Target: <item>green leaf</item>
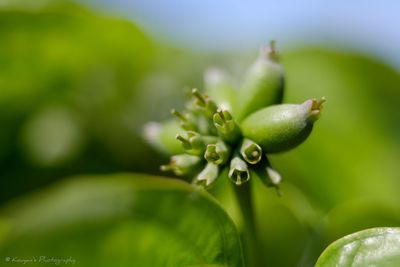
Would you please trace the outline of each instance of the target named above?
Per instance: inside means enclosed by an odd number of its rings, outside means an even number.
[[[344,237],[331,244],[323,253],[317,261],[316,267],[328,267],[332,266],[337,267],[366,267],[370,266],[389,267],[395,267],[400,266],[400,228],[371,228],[373,229],[364,230]]]
[[[237,231],[231,219],[208,193],[193,188],[184,182],[144,175],[118,174],[120,175],[79,177],[65,181],[20,200],[9,204],[0,211],[0,220],[7,226],[7,235],[0,239],[0,259],[10,258],[39,260],[41,256],[76,260],[75,266],[158,266],[238,266],[243,266],[241,247]],[[43,266],[45,262],[29,262],[29,266]],[[16,266],[12,261],[9,266]]]

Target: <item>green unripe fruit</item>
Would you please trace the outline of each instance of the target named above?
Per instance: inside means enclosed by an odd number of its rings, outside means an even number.
[[[143,131],[143,136],[146,141],[152,146],[159,151],[167,155],[179,154],[185,152],[180,142],[174,138],[175,134],[181,130],[179,123],[175,120],[169,120],[163,123],[151,122],[145,124]]]
[[[176,175],[180,176],[189,175],[193,173],[199,166],[201,162],[200,158],[196,156],[185,154],[181,154],[179,155],[175,155],[171,157],[170,162],[169,164],[160,166],[161,171],[173,171]]]
[[[240,121],[250,114],[262,108],[272,105],[281,103],[283,98],[284,82],[284,74],[282,66],[278,63],[276,51],[272,43],[268,52],[262,51],[262,53],[251,67],[246,76],[243,84],[240,88],[237,95],[237,102],[238,110],[236,118]]]
[[[323,98],[318,101],[314,99],[308,100],[301,104],[284,104],[271,106],[260,110],[250,115],[242,122],[241,127],[244,136],[252,140],[262,147],[263,151],[266,153],[275,153],[285,151],[293,148],[300,144],[308,137],[312,130],[313,124],[318,118],[320,114],[321,104],[326,100]]]
[[[233,84],[231,77],[224,70],[214,67],[207,69],[204,75],[205,88],[205,92],[206,92],[208,96],[216,102],[220,108],[231,111],[235,109],[235,101],[236,89]]]

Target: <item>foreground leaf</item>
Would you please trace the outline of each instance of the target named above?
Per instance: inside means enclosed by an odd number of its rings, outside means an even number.
[[[75,266],[173,266],[243,266],[241,249],[238,234],[233,223],[222,208],[206,193],[195,190],[183,182],[143,175],[120,174],[122,175],[80,177],[66,181],[16,202],[10,204],[0,212],[1,220],[10,225],[4,238],[0,240],[0,259],[8,259],[9,266],[15,266],[17,260],[31,260],[29,266],[43,266],[47,264],[42,257],[60,259],[75,259]]]
[[[323,253],[317,261],[316,267],[328,267],[332,266],[337,267],[366,267],[370,266],[389,267],[395,267],[400,266],[400,228],[371,228],[373,229],[364,230],[344,237],[331,244]]]

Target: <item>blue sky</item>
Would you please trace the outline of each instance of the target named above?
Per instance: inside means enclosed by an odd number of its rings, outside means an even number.
[[[257,49],[271,39],[276,39],[282,47],[288,47],[296,45],[319,44],[336,48],[355,49],[382,58],[400,68],[400,1],[362,1],[358,0],[350,1],[341,0],[337,1],[270,1],[252,0],[246,1],[230,0],[167,0],[163,1],[149,0],[86,0],[100,7],[132,19],[155,38],[172,43],[178,46],[189,47],[199,50],[228,51]]]

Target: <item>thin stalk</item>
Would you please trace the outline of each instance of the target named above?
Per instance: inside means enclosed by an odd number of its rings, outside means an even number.
[[[260,244],[258,241],[256,227],[253,204],[252,201],[251,186],[252,185],[248,182],[241,185],[242,186],[233,185],[237,201],[241,212],[242,218],[242,239],[244,247],[244,251],[246,267],[255,267],[266,266],[265,262],[263,262],[262,252],[260,248]]]

